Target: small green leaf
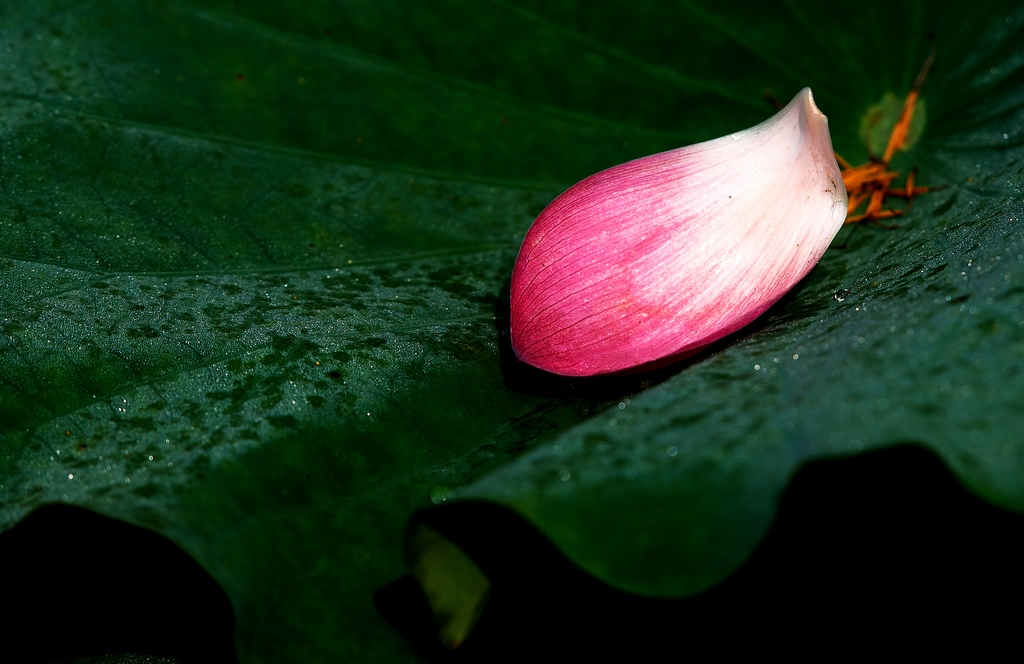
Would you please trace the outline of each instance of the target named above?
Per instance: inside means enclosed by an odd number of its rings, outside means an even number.
[[[490,581],[471,558],[456,545],[426,525],[416,524],[410,538],[411,566],[415,577],[423,591],[439,627],[440,640],[445,647],[454,650],[465,641],[475,626],[486,603],[490,587]]]
[[[860,137],[872,155],[879,156],[883,155],[887,146],[890,134],[899,119],[903,106],[903,98],[891,93],[886,93],[879,102],[868,107],[860,121]],[[923,100],[916,103],[906,140],[903,149],[911,149],[922,136],[927,120],[927,103]]]

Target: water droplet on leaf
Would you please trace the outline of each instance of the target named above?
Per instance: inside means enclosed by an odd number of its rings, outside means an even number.
[[[432,504],[439,505],[447,501],[448,499],[454,492],[451,488],[445,485],[440,485],[431,489],[429,495]]]

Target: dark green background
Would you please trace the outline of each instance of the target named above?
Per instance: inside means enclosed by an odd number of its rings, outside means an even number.
[[[586,2],[88,2],[3,2],[0,18],[0,526],[9,528],[35,507],[53,501],[76,504],[155,529],[184,547],[224,586],[237,611],[239,657],[251,661],[416,661],[413,651],[372,609],[373,590],[404,573],[400,537],[409,515],[443,497],[469,496],[502,502],[525,514],[586,570],[621,588],[659,595],[691,594],[722,579],[747,556],[768,526],[777,499],[793,469],[807,460],[902,442],[919,442],[936,451],[974,491],[1001,505],[1024,510],[1024,312],[1024,239],[1020,190],[1024,167],[1024,9],[1019,2],[924,3]],[[928,52],[927,31],[935,32],[939,59],[924,89],[929,119],[920,143],[894,163],[948,189],[918,200],[898,231],[860,230],[846,251],[831,250],[795,294],[745,333],[646,391],[595,398],[507,385],[499,358],[502,300],[519,242],[535,215],[562,189],[591,173],[628,159],[743,129],[767,118],[766,87],[785,101],[806,84],[829,119],[836,148],[853,162],[867,157],[858,135],[861,115],[888,92],[904,95]]]

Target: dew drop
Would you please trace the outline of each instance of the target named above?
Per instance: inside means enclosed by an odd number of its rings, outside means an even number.
[[[559,474],[559,477],[561,481],[567,481],[570,479],[571,475],[569,471],[567,470],[561,470]]]
[[[673,457],[677,455],[678,451],[676,447],[672,446],[671,446],[667,448],[667,452],[668,456]]]
[[[429,495],[432,504],[439,505],[447,501],[449,497],[453,494],[453,490],[448,485],[440,485],[431,489]]]
[[[850,295],[851,291],[848,289],[840,289],[835,292],[833,296],[836,301],[843,301]]]

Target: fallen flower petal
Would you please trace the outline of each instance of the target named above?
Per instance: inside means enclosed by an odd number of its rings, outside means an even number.
[[[570,376],[591,376],[662,364],[685,357],[750,323],[779,299],[814,267],[845,220],[848,199],[832,148],[826,118],[815,105],[807,87],[775,116],[752,128],[711,141],[638,159],[593,175],[565,191],[542,212],[525,236],[511,280],[511,341],[520,360],[549,372]]]

